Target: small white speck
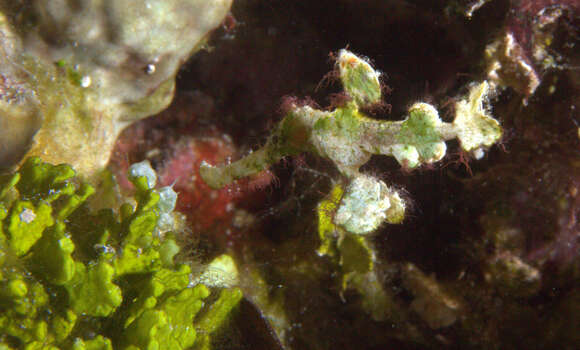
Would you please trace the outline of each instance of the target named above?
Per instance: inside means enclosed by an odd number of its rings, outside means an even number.
[[[80,83],[81,85],[81,87],[86,88],[90,86],[92,82],[90,76],[83,76]]]
[[[27,224],[33,222],[36,216],[36,215],[34,211],[28,208],[26,208],[22,210],[22,211],[19,215],[20,220],[25,223]]]
[[[154,74],[156,70],[156,66],[153,64],[148,64],[145,69],[145,73],[149,75]]]
[[[100,254],[114,254],[116,249],[108,245],[98,244],[96,244],[92,247]]]
[[[473,149],[472,153],[475,159],[480,160],[485,154],[485,153],[482,148],[478,148],[474,150]]]

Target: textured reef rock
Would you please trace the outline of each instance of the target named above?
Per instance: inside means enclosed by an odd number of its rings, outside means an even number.
[[[210,50],[194,55],[178,74],[173,105],[155,117],[139,121],[122,131],[109,167],[117,204],[131,198],[133,176],[125,176],[131,164],[147,159],[156,171],[158,184],[174,189],[180,227],[174,238],[186,247],[179,257],[191,262],[190,280],[213,287],[206,305],[213,305],[214,289],[238,285],[243,295],[226,337],[210,336],[218,349],[554,349],[575,349],[580,342],[580,189],[580,76],[580,14],[575,0],[318,0],[236,0],[222,28],[213,32]],[[85,307],[84,295],[65,282],[69,257],[87,267],[78,274],[97,270],[75,255],[92,247],[80,244],[77,232],[64,237],[51,228],[39,238],[40,223],[63,221],[39,203],[7,205],[2,227],[11,250],[23,255],[6,262],[26,260],[31,251],[35,261],[44,261],[58,238],[63,243],[41,282],[39,269],[12,270],[0,294],[29,329],[42,330],[42,320],[65,335],[73,317],[61,310],[46,316],[55,304],[38,293],[39,306],[26,318],[17,307],[28,308],[38,285],[57,289],[59,296],[74,295],[75,304],[65,303],[67,309]],[[36,18],[51,18],[52,11],[23,6],[34,1],[4,2],[4,43],[2,91],[6,109],[37,127],[44,121],[39,92],[30,88],[27,60],[6,59],[21,52],[34,52],[37,58],[59,59],[51,68],[69,77],[66,83],[88,92],[100,78],[76,70],[97,65],[72,46],[55,56],[57,44],[38,32]],[[164,65],[143,61],[119,71],[119,81],[107,98],[130,98],[123,92],[160,91],[154,76]],[[139,295],[156,303],[134,327],[135,331],[155,320],[161,337],[172,321],[159,315],[176,315],[166,291],[157,298],[153,284]],[[103,340],[87,333],[91,326],[101,335],[102,325],[77,321],[71,335],[92,346]],[[335,64],[334,73],[325,76],[337,61],[369,74],[352,74],[365,88],[356,88]],[[11,143],[31,136],[31,129],[10,123]],[[52,18],[42,29],[49,32],[63,27],[66,21]],[[149,333],[138,340],[138,346],[154,345],[158,338]],[[178,319],[198,328],[204,309],[190,322],[185,316]],[[101,208],[116,207],[106,203],[102,188],[96,188]],[[235,180],[221,189],[210,188],[202,178],[210,173],[215,188]],[[111,241],[113,262],[119,254],[120,241]],[[113,281],[126,297],[128,289],[122,278]],[[336,50],[344,48],[370,57],[351,56]],[[32,227],[30,237],[22,240],[21,227]],[[84,59],[76,68],[65,55]],[[103,50],[104,64],[116,57],[113,44],[110,58]],[[66,80],[56,79],[50,87],[59,90]],[[76,224],[77,217],[67,216],[64,225]],[[87,44],[84,49],[94,53],[100,46]],[[149,58],[147,45],[135,49]],[[16,163],[21,154],[6,152]],[[36,334],[16,334],[34,341]],[[104,45],[118,39],[104,38]],[[230,271],[227,279],[218,271]],[[249,175],[267,166],[271,169]]]
[[[132,122],[163,110],[172,100],[176,73],[182,63],[203,45],[209,32],[220,24],[230,7],[231,0],[198,1],[193,0],[139,2],[129,1],[83,1],[72,3],[65,1],[4,1],[0,3],[2,36],[0,46],[2,50],[2,113],[0,124],[8,126],[1,129],[0,161],[3,166],[14,164],[30,143],[28,155],[36,155],[55,163],[65,162],[74,165],[79,172],[89,178],[104,167],[119,132]]]

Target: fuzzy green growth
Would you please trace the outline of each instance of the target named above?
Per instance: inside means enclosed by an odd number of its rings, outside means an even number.
[[[348,189],[346,196],[343,185],[337,184],[333,188],[330,194],[324,200],[320,202],[317,209],[318,219],[318,229],[320,244],[317,253],[321,256],[328,256],[338,267],[340,288],[341,293],[350,289],[356,290],[361,296],[362,308],[374,319],[378,321],[386,319],[392,312],[393,302],[392,297],[383,287],[375,270],[375,254],[366,236],[350,232],[341,226],[335,223],[338,209],[344,208],[343,202],[348,195]],[[392,220],[402,220],[403,213],[393,211],[388,214]]]
[[[401,129],[396,138],[396,143],[393,147],[393,155],[399,163],[404,165],[410,168],[414,168],[423,163],[431,163],[440,160],[445,154],[446,150],[446,146],[439,131],[442,124],[437,112],[432,106],[424,103],[418,103],[409,108],[409,116],[405,121],[401,123]]]
[[[361,235],[367,234],[373,231],[385,221],[392,223],[399,223],[403,220],[405,208],[404,203],[397,192],[387,186],[384,182],[365,175],[361,175],[354,178],[349,184],[334,217],[333,221],[351,233]]]
[[[455,106],[456,112],[456,117],[453,123],[454,129],[458,139],[460,140],[462,148],[466,151],[476,153],[484,147],[489,147],[495,143],[501,138],[502,132],[500,124],[487,113],[484,104],[489,97],[491,88],[489,84],[485,80],[482,84],[475,85],[471,88],[468,96],[466,99],[458,101]]]
[[[242,297],[238,288],[223,288],[213,303],[205,303],[213,292],[203,284],[190,284],[190,266],[174,263],[173,258],[179,249],[171,234],[159,228],[160,216],[171,214],[175,204],[175,194],[170,188],[154,189],[154,183],[144,175],[152,175],[148,163],[132,167],[131,178],[136,189],[136,206],[122,205],[119,214],[109,208],[92,214],[85,201],[94,192],[91,186],[79,182],[71,168],[64,165],[54,166],[32,158],[27,160],[16,174],[0,179],[0,269],[0,348],[93,349],[129,348],[134,349],[181,349],[211,345],[211,334],[223,324]]]
[[[317,209],[318,219],[318,231],[321,244],[317,251],[320,256],[326,255],[335,256],[336,254],[335,242],[337,237],[337,228],[333,221],[333,218],[342,197],[344,193],[344,189],[339,185],[335,185],[327,198],[319,202]]]
[[[471,152],[477,157],[481,156],[484,148],[491,146],[501,138],[502,132],[498,122],[489,115],[484,107],[490,93],[489,83],[485,82],[473,86],[468,96],[456,103],[456,115],[454,123],[446,123],[441,120],[436,109],[427,103],[416,103],[410,108],[408,117],[401,121],[381,121],[370,118],[360,112],[360,107],[380,102],[381,94],[379,75],[368,62],[345,50],[341,50],[337,62],[340,77],[346,94],[350,95],[351,101],[329,112],[317,110],[308,106],[293,105],[288,113],[263,147],[244,158],[230,164],[215,167],[203,162],[200,173],[205,182],[213,188],[220,188],[236,180],[263,170],[285,156],[303,152],[308,152],[330,159],[346,177],[355,179],[359,174],[359,168],[367,162],[373,154],[389,155],[395,157],[401,165],[411,168],[441,160],[446,152],[445,140],[459,138],[463,150]]]
[[[339,69],[340,78],[345,89],[348,94],[354,101],[357,105],[362,106],[377,103],[381,101],[381,87],[379,79],[380,75],[367,61],[355,55],[347,50],[340,50],[337,62]]]
[[[393,156],[403,167],[412,168],[442,160],[446,152],[446,141],[455,138],[459,139],[462,149],[478,158],[482,156],[484,148],[492,145],[501,138],[502,131],[498,122],[489,115],[484,105],[490,93],[489,83],[485,82],[472,85],[468,96],[456,102],[456,115],[453,123],[444,123],[433,105],[420,102],[413,105],[404,119],[400,121],[381,121],[370,118],[361,112],[361,107],[379,103],[381,99],[379,75],[366,60],[360,58],[346,50],[341,50],[337,59],[338,72],[346,94],[351,100],[331,111],[318,110],[308,106],[293,105],[263,147],[244,158],[230,164],[214,166],[202,162],[200,173],[205,182],[213,188],[220,188],[238,179],[261,171],[285,156],[303,152],[309,152],[332,161],[345,178],[334,187],[331,194],[318,205],[318,235],[320,240],[319,255],[328,256],[340,267],[342,291],[348,288],[356,289],[362,296],[364,308],[377,320],[383,319],[392,312],[391,295],[384,290],[374,269],[374,252],[366,236],[376,230],[383,222],[398,223],[403,221],[405,213],[405,204],[401,196],[382,181],[360,173],[359,169],[375,154]]]

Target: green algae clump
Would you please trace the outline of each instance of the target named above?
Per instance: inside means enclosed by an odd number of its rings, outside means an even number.
[[[72,168],[65,165],[56,166],[43,162],[38,158],[28,158],[18,172],[0,179],[0,347],[21,349],[42,348],[105,349],[120,348],[143,349],[185,349],[193,347],[210,348],[212,333],[221,328],[242,297],[241,291],[234,287],[211,288],[201,283],[193,283],[189,265],[173,262],[177,245],[172,235],[159,227],[159,217],[172,214],[175,203],[171,188],[154,189],[155,183],[142,176],[131,176],[136,189],[135,206],[124,204],[119,214],[111,208],[92,213],[85,201],[94,191],[91,186],[78,181]],[[150,166],[146,163],[134,165],[132,173],[141,174]]]

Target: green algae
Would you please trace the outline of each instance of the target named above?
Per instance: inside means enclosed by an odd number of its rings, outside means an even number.
[[[185,349],[194,346],[210,349],[211,335],[224,325],[242,297],[241,291],[233,286],[210,289],[202,283],[191,283],[191,268],[187,265],[174,263],[173,258],[179,249],[172,233],[161,234],[158,224],[160,215],[171,215],[175,202],[171,188],[157,190],[142,176],[134,176],[136,206],[125,205],[121,216],[108,209],[93,214],[85,202],[93,193],[92,187],[77,180],[73,169],[65,165],[55,166],[31,157],[15,175],[5,178],[2,194],[11,192],[11,196],[3,196],[0,209],[1,227],[0,246],[0,344],[5,347],[21,349],[107,349],[114,348],[149,349]],[[109,323],[122,326],[110,328]],[[83,334],[94,334],[88,339]]]

